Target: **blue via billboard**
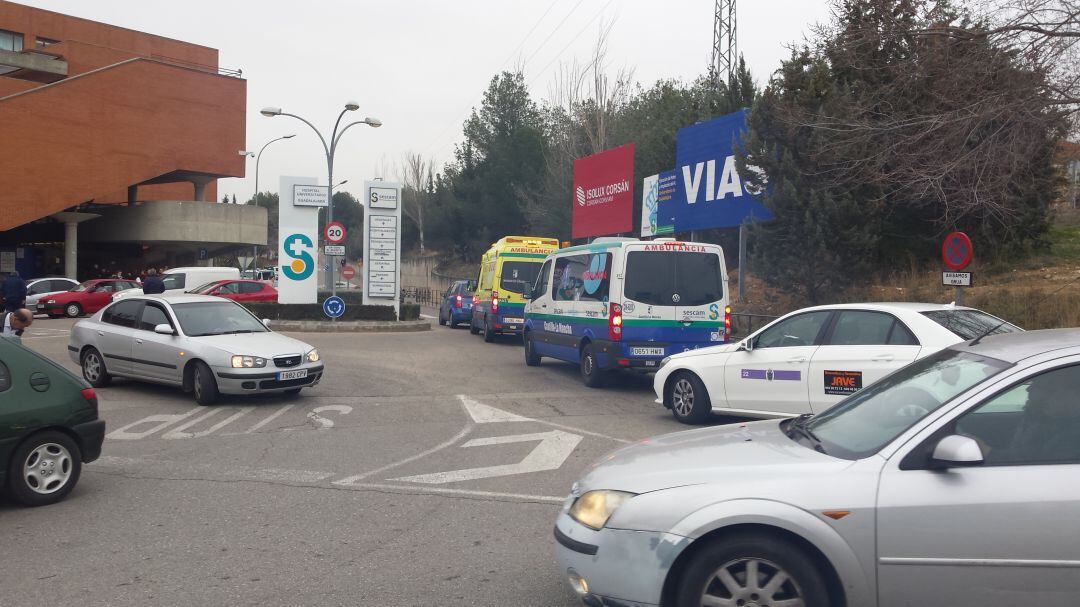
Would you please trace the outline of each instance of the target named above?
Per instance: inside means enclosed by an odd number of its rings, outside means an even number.
[[[660,206],[661,216],[670,214],[674,219],[674,232],[680,232],[712,228],[735,227],[751,220],[767,220],[774,216],[760,203],[760,197],[748,192],[735,166],[735,146],[739,143],[746,128],[747,109],[680,129],[677,134],[676,163],[675,171],[677,182],[673,198],[668,204]]]

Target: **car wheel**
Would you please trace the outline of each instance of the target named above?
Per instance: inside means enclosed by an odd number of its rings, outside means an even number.
[[[525,360],[526,365],[534,367],[541,365],[541,357],[535,353],[532,335],[530,332],[526,332],[523,337]]]
[[[474,318],[470,318],[470,325],[469,329],[471,334],[475,335],[479,334],[480,331],[478,327],[476,326]]]
[[[444,319],[443,314],[441,308],[438,315],[438,321],[440,326],[444,326],[446,325],[446,321]]]
[[[668,382],[666,398],[671,405],[671,410],[675,418],[679,421],[686,424],[701,424],[707,420],[712,411],[711,400],[703,383],[697,375],[687,372],[680,372]]]
[[[486,343],[490,343],[494,341],[495,334],[487,317],[485,317],[484,322],[484,340]]]
[[[102,355],[95,348],[88,348],[83,354],[81,360],[82,375],[87,382],[94,388],[99,388],[107,386],[111,381],[111,377],[106,368]]]
[[[453,309],[449,309],[447,313],[447,322],[448,326],[452,329],[456,327],[458,323],[454,319],[453,313]]]
[[[799,605],[818,607],[827,607],[832,604],[824,578],[812,559],[796,545],[764,535],[745,534],[731,537],[706,546],[693,556],[678,584],[676,606],[681,607],[708,605]]]
[[[585,385],[591,388],[598,388],[603,386],[605,382],[606,376],[605,372],[600,369],[594,346],[591,344],[587,344],[584,349],[581,356],[580,369],[581,375]]]
[[[218,400],[219,394],[217,384],[212,371],[204,362],[196,361],[192,377],[196,403],[205,406],[214,404]]]
[[[65,315],[70,318],[74,318],[79,317],[82,313],[82,309],[80,304],[76,303],[70,303],[65,308]]]
[[[77,444],[67,435],[57,431],[47,431],[32,436],[18,447],[10,461],[8,473],[10,494],[19,502],[28,506],[42,506],[58,502],[68,495],[78,481],[81,471],[81,452]]]

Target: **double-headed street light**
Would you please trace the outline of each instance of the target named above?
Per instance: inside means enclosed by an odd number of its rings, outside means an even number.
[[[375,118],[367,117],[363,120],[350,123],[339,130],[341,121],[346,112],[359,110],[359,104],[353,101],[348,101],[334,124],[328,145],[327,140],[312,123],[300,116],[283,111],[280,107],[266,107],[261,110],[261,114],[268,117],[283,116],[293,117],[307,124],[318,136],[323,145],[326,157],[328,176],[327,184],[328,190],[328,202],[327,223],[333,222],[333,196],[332,198],[334,156],[340,139],[344,132],[353,126],[360,124],[365,124],[374,128],[380,127],[383,123]],[[328,268],[326,277],[331,289],[332,294],[336,294],[336,284],[334,278],[335,271],[334,264],[327,264]]]

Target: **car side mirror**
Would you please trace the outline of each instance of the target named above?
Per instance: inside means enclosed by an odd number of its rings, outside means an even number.
[[[737,351],[753,352],[754,347],[754,341],[752,338],[748,338],[742,342],[737,349]]]
[[[475,281],[470,281],[467,283],[466,290],[467,290],[471,292],[475,292],[477,288],[477,282]]]
[[[271,323],[270,319],[268,319],[264,318],[263,320],[262,318],[262,323],[265,327],[269,329],[271,325]]]
[[[974,466],[984,464],[984,455],[978,442],[969,437],[955,434],[942,438],[935,447],[930,461],[936,467],[940,468]]]
[[[159,324],[154,327],[154,332],[158,334],[167,335],[175,335],[176,333],[172,327],[166,323],[162,323],[164,324]]]
[[[522,296],[525,300],[530,301],[533,299],[532,287],[528,286],[524,286],[522,293]]]

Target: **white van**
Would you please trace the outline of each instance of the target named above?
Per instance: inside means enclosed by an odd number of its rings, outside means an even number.
[[[622,368],[653,371],[667,355],[726,342],[730,332],[726,266],[722,249],[718,245],[662,239],[647,241],[630,238],[599,238],[590,244],[562,249],[548,256],[530,292],[525,310],[524,340],[526,365],[537,366],[543,356],[580,364],[583,381],[590,387],[602,385],[607,370]]]
[[[224,280],[239,280],[241,276],[239,268],[231,267],[180,267],[166,270],[161,276],[166,288],[164,295],[176,295],[191,291],[209,283]],[[113,301],[132,295],[143,295],[142,289],[129,289],[115,293],[112,298]]]

